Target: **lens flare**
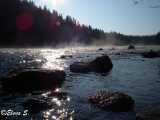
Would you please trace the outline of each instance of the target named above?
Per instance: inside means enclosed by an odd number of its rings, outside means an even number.
[[[34,23],[34,19],[31,14],[27,13],[23,13],[25,14],[20,14],[17,18],[15,22],[16,26],[18,29],[19,30],[27,30],[31,29]]]

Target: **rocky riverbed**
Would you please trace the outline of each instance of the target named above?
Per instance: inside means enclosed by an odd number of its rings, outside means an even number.
[[[5,115],[0,117],[7,120],[14,119],[59,119],[63,120],[68,119],[76,119],[99,120],[103,119],[112,120],[133,120],[137,119],[144,118],[149,115],[152,115],[149,117],[155,118],[159,112],[160,107],[160,91],[159,87],[160,83],[159,79],[160,77],[160,58],[158,57],[150,58],[142,57],[142,53],[146,53],[150,49],[157,53],[160,49],[159,47],[153,46],[144,46],[146,47],[135,46],[135,49],[128,49],[128,46],[120,47],[111,46],[111,47],[95,47],[76,48],[56,49],[0,49],[0,78],[3,78],[11,72],[11,77],[14,74],[13,69],[25,69],[33,71],[36,69],[37,73],[40,69],[40,74],[45,77],[45,73],[49,73],[50,70],[58,70],[66,72],[60,76],[66,76],[64,81],[64,77],[62,79],[63,82],[57,85],[52,88],[52,84],[48,84],[49,88],[42,86],[46,89],[33,89],[39,86],[42,82],[44,86],[47,81],[43,83],[39,77],[31,90],[21,93],[15,83],[16,81],[13,82],[14,89],[10,89],[6,86],[4,89],[2,80],[0,82],[0,110],[6,110]],[[92,95],[100,91],[117,91],[125,94],[129,96],[134,100],[134,104],[131,108],[124,112],[118,112],[105,110],[98,107],[93,107],[90,103],[87,98]],[[90,71],[84,74],[80,73],[76,73],[71,71],[69,66],[75,62],[84,63],[84,62],[93,60],[99,57],[105,56],[107,55],[109,57],[113,65],[112,69],[107,72],[100,72]],[[7,115],[6,112],[12,109],[12,113],[22,113],[19,115]],[[28,83],[32,84],[32,79],[22,76],[26,83],[28,79]],[[27,107],[32,104],[35,109],[32,111]],[[155,112],[146,113],[142,112],[147,110]],[[9,92],[3,92],[6,88],[10,90]],[[25,85],[21,85],[21,91],[23,87],[25,89]],[[41,71],[42,69],[49,70],[44,72]],[[27,88],[29,87],[29,84],[26,84]],[[19,78],[17,73],[15,76]],[[24,74],[29,74],[25,72],[25,73],[21,72]],[[15,92],[12,91],[16,88]],[[18,82],[20,84],[20,78]],[[40,108],[36,108],[37,105]]]

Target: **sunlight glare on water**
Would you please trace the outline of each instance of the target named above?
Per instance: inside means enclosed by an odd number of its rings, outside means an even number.
[[[53,101],[59,106],[61,106],[61,101],[56,98],[53,98],[52,101]]]
[[[54,104],[54,109],[53,109],[43,112],[43,116],[45,119],[45,120],[49,119],[58,120],[65,120],[63,119],[73,120],[73,119],[72,115],[74,114],[74,110],[69,108],[68,109],[68,105],[67,107],[66,104],[71,102],[71,98],[68,96],[67,95],[64,99],[63,97],[61,98],[60,96],[61,92],[59,88],[58,88],[54,91],[49,91],[42,93],[42,97],[43,96],[47,99],[51,99],[50,103]],[[55,96],[54,93],[56,94],[60,94],[57,96]]]
[[[64,51],[60,50],[41,50],[42,57],[45,58],[45,62],[42,67],[43,68],[56,69],[60,70],[64,70],[64,66],[65,68],[66,66],[65,62],[61,61],[63,60],[59,60],[60,56],[63,55]]]

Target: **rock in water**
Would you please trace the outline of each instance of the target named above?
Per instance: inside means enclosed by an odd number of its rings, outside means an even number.
[[[136,48],[132,45],[129,45],[128,49],[134,49]]]
[[[2,86],[5,91],[10,92],[21,92],[25,93],[32,92],[34,90],[51,89],[55,89],[62,84],[65,79],[66,75],[64,71],[57,70],[41,69],[22,69],[24,70],[19,70],[15,72],[14,72],[5,78],[2,79]]]
[[[151,50],[150,50],[147,52],[142,53],[142,57],[147,58],[153,58],[158,57],[158,54],[155,52]]]
[[[22,104],[25,110],[28,110],[28,113],[31,114],[39,113],[40,111],[45,110],[52,109],[52,105],[47,102],[41,100],[31,99],[29,100],[26,102],[25,102]]]
[[[92,68],[93,68],[95,72],[102,73],[108,72],[111,68],[112,70],[113,65],[109,57],[107,56],[101,56],[103,57],[98,57],[94,60],[90,62],[92,64]]]
[[[90,63],[84,62],[76,62],[70,65],[70,70],[71,72],[82,73],[87,73],[93,70],[92,69],[92,68]]]
[[[125,111],[129,111],[127,110],[131,109],[134,104],[134,100],[129,96],[123,93],[119,92],[103,91],[99,91],[101,92],[98,92],[88,97],[88,101],[90,102],[92,106],[101,108],[105,110],[118,112]]]
[[[102,57],[97,57],[97,58],[89,62],[76,62],[70,65],[70,70],[71,72],[84,73],[90,72],[92,71],[100,73],[105,73],[112,69],[113,65],[109,57],[107,56],[100,56]]]
[[[63,59],[72,58],[72,55],[64,55],[60,56],[60,59]]]
[[[100,51],[101,51],[105,50],[102,48],[97,49]]]

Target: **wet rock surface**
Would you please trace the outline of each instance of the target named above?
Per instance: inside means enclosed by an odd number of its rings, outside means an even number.
[[[67,74],[63,71],[58,70],[40,69],[21,69],[23,70],[18,70],[11,72],[12,73],[8,76],[4,78],[2,78],[2,88],[3,88],[5,92],[19,92],[26,93],[30,92],[34,90],[52,89],[55,89],[62,84],[65,79],[66,75]]]
[[[159,112],[151,110],[143,110],[145,111],[138,112],[136,115],[136,120],[160,120],[160,110]]]
[[[52,109],[52,105],[47,102],[46,102],[42,100],[33,99],[29,99],[28,101],[23,103],[22,105],[26,111],[27,109],[29,114],[34,114],[38,113],[43,110],[45,110]]]
[[[105,55],[105,56],[98,57],[95,59],[88,62],[76,62],[70,65],[70,70],[71,72],[84,73],[90,72],[92,71],[100,73],[104,73],[107,72],[112,69],[113,65],[109,57]]]
[[[82,73],[87,73],[91,71],[92,71],[92,67],[90,63],[82,62],[76,62],[70,65],[70,70],[71,72]]]
[[[127,111],[131,109],[134,104],[134,100],[129,96],[125,94],[120,92],[105,91],[102,91],[98,92],[88,97],[88,101],[90,102],[92,106],[101,108],[108,111],[112,111],[116,112]]]

